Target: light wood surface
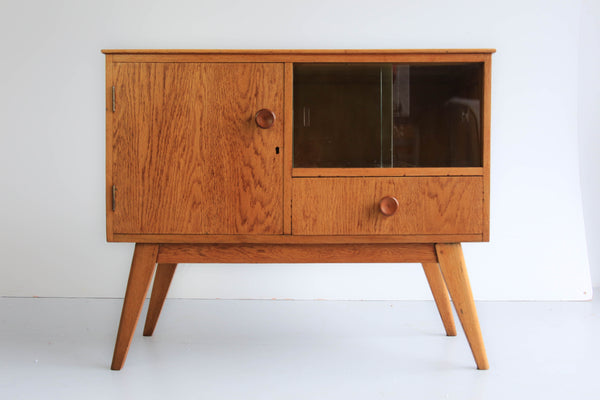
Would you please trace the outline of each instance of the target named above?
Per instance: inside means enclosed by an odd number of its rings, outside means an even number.
[[[482,226],[482,177],[434,177],[384,178],[294,178],[293,194],[292,226],[294,235],[317,235],[416,234],[481,234]],[[385,217],[378,210],[379,201],[386,196],[395,196],[399,203],[399,209],[393,216]]]
[[[115,62],[285,62],[374,62],[378,63],[389,62],[483,62],[486,56],[496,51],[492,49],[406,49],[402,50],[384,49],[360,50],[162,50],[102,50],[106,55],[113,55]]]
[[[136,244],[135,248],[125,296],[111,367],[112,370],[119,370],[123,367],[133,336],[151,280],[155,267],[158,250],[158,245],[154,244]]]
[[[373,49],[371,50],[102,50],[105,54],[113,56],[115,62],[280,62],[284,63],[299,62],[373,62],[377,63],[394,62],[415,62],[419,63],[442,62],[484,62],[487,56],[494,52],[494,49],[406,49],[402,50],[384,49]]]
[[[478,368],[484,370],[489,369],[489,365],[481,332],[480,326],[463,255],[462,248],[460,243],[454,243],[452,244],[438,244],[435,246],[439,264],[447,287],[452,299],[458,316],[468,341]]]
[[[284,91],[284,145],[282,150],[284,159],[284,170],[283,174],[284,194],[283,204],[284,208],[283,212],[284,218],[284,234],[291,234],[292,230],[291,224],[292,200],[292,182],[293,160],[293,70],[293,63],[285,63]]]
[[[457,336],[453,315],[452,312],[452,308],[447,288],[445,283],[438,263],[421,263],[432,293],[446,332],[447,336]]]
[[[491,153],[491,55],[487,55],[484,65],[484,76],[482,113],[483,149],[483,166],[484,186],[483,224],[483,241],[489,241],[490,198],[490,191],[491,159],[490,161]]]
[[[285,55],[290,54],[306,54],[310,55],[331,54],[356,54],[367,55],[390,54],[469,54],[482,53],[487,54],[496,52],[496,49],[103,49],[101,52],[105,54],[215,54],[219,55],[230,54],[241,54],[264,55],[281,54]]]
[[[113,197],[112,188],[113,182],[112,175],[112,165],[113,161],[112,156],[113,123],[112,100],[113,74],[113,56],[107,53],[105,63],[106,72],[105,70],[106,110],[105,114],[106,132],[105,143],[106,149],[105,170],[105,191],[106,197],[105,201],[106,213],[106,229],[107,241],[113,241],[113,229],[112,231],[113,221],[112,203]]]
[[[152,336],[159,318],[165,300],[173,277],[177,266],[175,262],[170,264],[158,264],[157,267],[153,286],[143,333],[144,336]]]
[[[483,168],[474,168],[466,167],[464,168],[293,168],[292,173],[293,177],[364,177],[381,176],[385,177],[436,176],[479,176],[483,175]]]
[[[244,244],[161,244],[158,256],[158,263],[307,263],[382,263],[435,262],[437,258],[433,244],[336,244],[330,245],[316,244],[294,245]]]
[[[278,63],[295,62],[310,63],[314,62],[325,63],[343,62],[354,63],[370,62],[381,63],[450,63],[483,62],[488,54],[482,53],[365,53],[324,53],[320,54],[300,53],[279,54],[225,53],[183,53],[177,54],[159,53],[114,54],[114,61],[119,63],[142,62],[189,63],[240,62],[255,63]]]
[[[414,234],[408,235],[286,235],[189,235],[167,234],[114,234],[113,241],[118,242],[159,243],[251,243],[274,244],[320,244],[381,243],[429,243],[452,242],[479,242],[483,239],[481,234],[462,234],[418,235]]]
[[[265,130],[258,128],[253,118],[259,109],[268,108],[278,116],[283,116],[283,64],[246,64],[242,63],[186,64],[152,63],[126,64],[115,63],[114,69],[117,102],[113,148],[114,183],[117,187],[117,206],[113,215],[114,233],[233,234],[283,234],[283,155],[276,153],[276,147],[283,147],[283,118],[276,120],[274,126]]]

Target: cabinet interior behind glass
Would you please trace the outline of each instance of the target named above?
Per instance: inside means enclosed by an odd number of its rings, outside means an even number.
[[[431,64],[295,64],[294,69],[294,167],[351,167],[358,168],[381,167],[480,167],[482,150],[481,111],[483,66],[478,63]]]

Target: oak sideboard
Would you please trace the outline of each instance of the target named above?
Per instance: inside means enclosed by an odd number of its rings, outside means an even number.
[[[448,336],[456,335],[450,298],[453,302],[479,370],[489,367],[460,243],[489,241],[491,49],[447,50],[104,50],[106,61],[106,216],[108,241],[136,243],[111,368],[118,371],[123,366],[153,275],[154,281],[143,335],[152,335],[178,263],[421,263]]]

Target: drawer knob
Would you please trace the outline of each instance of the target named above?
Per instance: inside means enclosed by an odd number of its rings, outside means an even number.
[[[399,207],[399,203],[397,199],[395,197],[391,196],[386,196],[381,199],[379,204],[379,208],[381,212],[384,216],[391,216],[396,212]]]
[[[255,121],[258,127],[264,129],[268,129],[272,127],[275,121],[276,117],[272,111],[268,109],[261,109],[256,113],[255,117]]]

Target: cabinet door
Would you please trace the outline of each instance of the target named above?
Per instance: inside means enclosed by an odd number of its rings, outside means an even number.
[[[283,152],[279,151],[283,143],[283,65],[274,63],[115,63],[113,70],[116,105],[113,122],[114,132],[112,144],[113,179],[116,190],[113,233],[164,234],[281,234],[283,227],[282,209],[283,183]],[[260,129],[255,122],[256,111],[269,108],[277,118],[270,129]]]
[[[483,95],[483,63],[441,63],[383,64],[371,63],[351,64],[341,63],[319,64],[301,64],[294,65],[294,168],[419,168],[482,167],[483,144],[481,119]]]

